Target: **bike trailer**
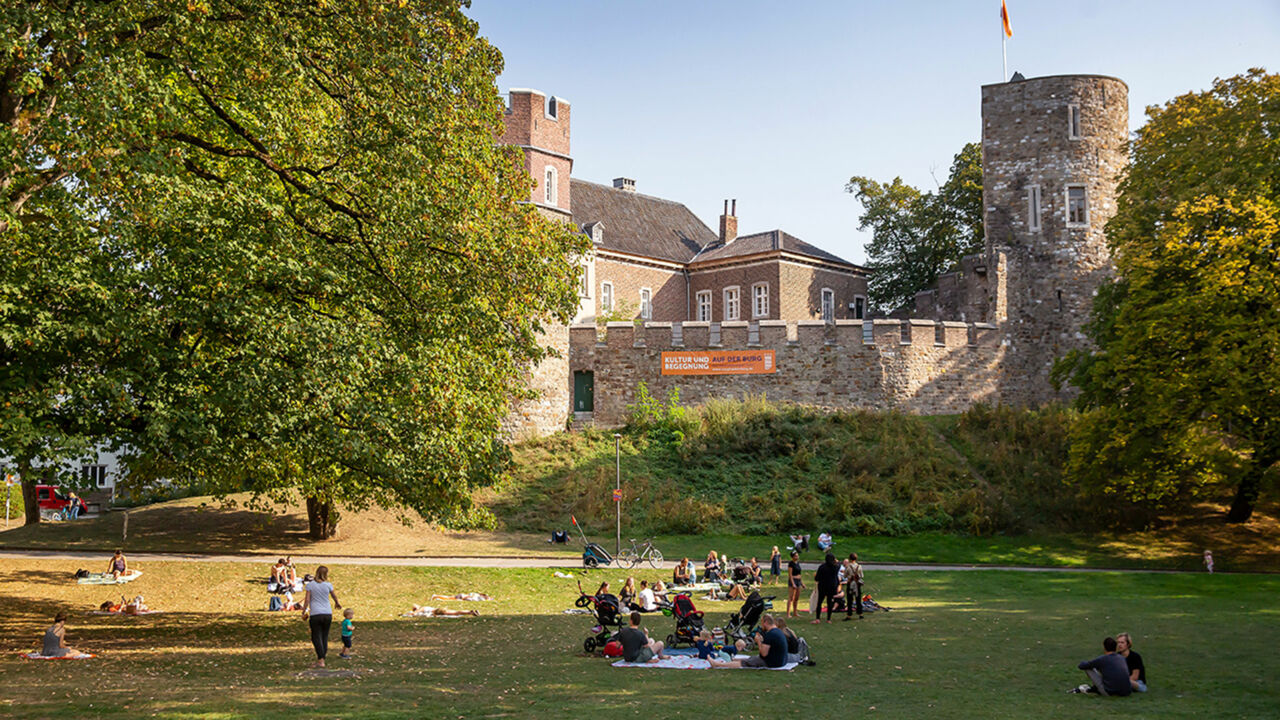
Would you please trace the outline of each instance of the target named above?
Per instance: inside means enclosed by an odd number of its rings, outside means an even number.
[[[612,563],[613,559],[611,555],[602,547],[599,544],[592,542],[585,543],[582,557],[584,567],[591,568],[602,566],[606,566]]]

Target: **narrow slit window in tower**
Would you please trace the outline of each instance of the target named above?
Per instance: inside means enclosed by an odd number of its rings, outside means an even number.
[[[1079,105],[1068,105],[1068,123],[1069,139],[1079,139],[1082,137],[1081,128],[1081,110]]]
[[[1061,290],[1056,290],[1057,307],[1057,311],[1062,313],[1063,309],[1063,294]]]
[[[1030,185],[1027,189],[1028,216],[1027,227],[1029,232],[1039,232],[1041,229],[1041,190],[1039,185]]]
[[[545,171],[545,204],[552,206],[557,205],[557,170],[552,166],[546,166]]]

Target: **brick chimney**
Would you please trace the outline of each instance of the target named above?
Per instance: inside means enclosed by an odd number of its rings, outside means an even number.
[[[635,183],[634,179],[622,177],[613,179],[613,188],[635,193]]]
[[[724,245],[731,243],[737,236],[738,232],[738,221],[736,215],[736,198],[732,202],[732,211],[730,208],[730,200],[726,199],[725,202],[724,214],[720,215],[719,232],[719,238]]]

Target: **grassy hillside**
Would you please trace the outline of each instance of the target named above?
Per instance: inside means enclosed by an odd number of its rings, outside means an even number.
[[[824,413],[810,408],[773,405],[761,399],[713,402],[698,410],[663,415],[623,432],[620,450],[628,522],[634,531],[655,534],[709,533],[776,534],[793,529],[828,529],[839,534],[898,536],[927,531],[987,533],[1078,528],[1090,515],[1061,482],[1067,420],[1062,409],[1035,413],[985,409],[950,418],[928,418],[881,412]],[[509,530],[545,529],[548,519],[572,514],[598,528],[612,524],[616,453],[612,433],[565,434],[517,446],[512,480],[480,496]]]

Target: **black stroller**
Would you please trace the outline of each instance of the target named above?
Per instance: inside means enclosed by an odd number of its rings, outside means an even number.
[[[675,632],[666,638],[666,647],[676,647],[681,644],[692,645],[697,641],[699,635],[705,628],[703,612],[697,611],[689,595],[683,592],[675,596],[671,606],[672,615],[676,618],[676,625]]]
[[[772,601],[775,596],[761,597],[758,591],[752,591],[738,612],[731,615],[728,624],[724,627],[725,645],[731,645],[733,641],[740,639],[752,643],[754,634],[759,630],[759,622],[766,610],[772,609]]]
[[[591,609],[596,624],[592,629],[592,635],[585,639],[583,644],[584,650],[588,653],[594,652],[597,648],[602,647],[620,630],[624,622],[624,618],[619,600],[616,595],[606,594],[597,596],[585,594],[579,581],[580,597],[574,602],[577,607]]]

